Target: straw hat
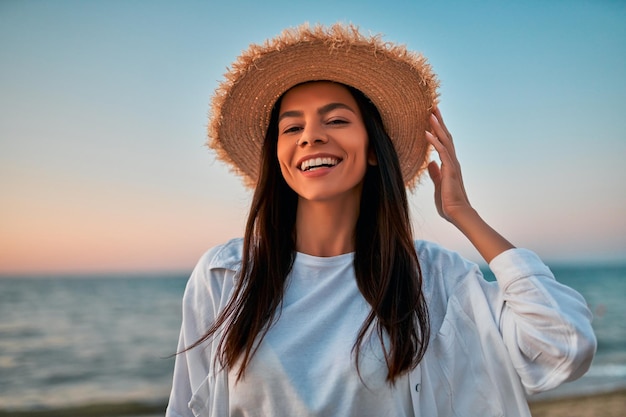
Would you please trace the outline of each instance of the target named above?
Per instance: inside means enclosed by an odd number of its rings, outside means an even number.
[[[422,55],[408,51],[404,46],[382,41],[380,35],[363,36],[354,25],[337,24],[327,27],[305,25],[286,30],[277,37],[266,41],[261,45],[252,44],[232,65],[213,96],[208,131],[208,146],[215,150],[219,158],[230,164],[235,172],[243,177],[247,186],[254,187],[259,174],[262,145],[268,126],[272,108],[280,96],[293,86],[308,81],[334,81],[355,87],[366,95],[379,110],[386,131],[392,140],[399,157],[404,183],[412,188],[426,165],[429,148],[423,134],[429,127],[428,119],[437,98],[438,81],[430,66]]]

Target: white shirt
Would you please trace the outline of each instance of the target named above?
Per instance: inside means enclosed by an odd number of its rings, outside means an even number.
[[[558,283],[549,270],[534,253],[523,249],[513,249],[496,256],[489,265],[498,282],[486,282],[477,266],[465,260],[455,253],[429,242],[417,241],[416,248],[423,275],[423,285],[431,323],[431,339],[425,356],[420,364],[408,374],[414,416],[530,416],[525,395],[554,388],[563,382],[580,377],[589,367],[597,345],[591,326],[591,315],[583,298],[575,291]],[[235,273],[241,262],[242,241],[238,239],[212,249],[201,258],[189,281],[183,301],[183,314],[179,350],[192,344],[202,336],[227,302],[233,289]],[[228,372],[214,368],[214,358],[220,334],[211,341],[177,356],[167,416],[228,416],[230,404]]]
[[[387,369],[379,339],[374,333],[361,350],[359,365],[360,377],[356,370],[353,347],[361,326],[371,309],[358,289],[353,266],[354,254],[348,254],[332,257],[318,257],[297,253],[289,277],[278,321],[271,327],[246,370],[245,378],[236,382],[237,368],[229,373],[229,415],[245,417],[307,417],[311,416],[408,417],[413,416],[408,373],[391,385],[386,381]]]

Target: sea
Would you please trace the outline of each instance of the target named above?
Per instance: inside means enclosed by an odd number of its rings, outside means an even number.
[[[0,276],[0,416],[32,417],[73,416],[119,416],[152,417],[163,415],[169,394],[181,316],[181,301],[188,273],[161,274],[42,276]],[[620,265],[550,265],[558,280],[578,290],[585,298],[594,314],[593,326],[599,341],[597,354],[589,372],[581,378],[540,396],[556,397],[605,392],[626,387],[626,264]],[[489,272],[485,271],[487,279],[493,279]]]

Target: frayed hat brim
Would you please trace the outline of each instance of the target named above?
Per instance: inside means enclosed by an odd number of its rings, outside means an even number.
[[[308,81],[333,81],[351,86],[361,91],[370,99],[380,112],[386,132],[392,140],[399,158],[404,182],[409,187],[413,187],[426,166],[429,148],[424,136],[429,127],[429,118],[437,99],[438,80],[423,55],[406,50],[405,46],[382,41],[381,35],[363,36],[354,25],[335,24],[329,27],[318,25],[312,27],[306,24],[286,31],[261,45],[252,44],[232,65],[213,96],[208,131],[208,145],[216,152],[218,157],[231,165],[234,171],[243,177],[246,185],[254,187],[259,174],[262,146],[268,126],[272,108],[281,95],[294,86]]]

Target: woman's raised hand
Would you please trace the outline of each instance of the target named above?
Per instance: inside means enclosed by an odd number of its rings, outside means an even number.
[[[431,132],[426,131],[426,139],[434,148],[438,154],[441,162],[441,166],[438,165],[436,161],[431,161],[428,166],[428,170],[435,187],[435,202],[438,212],[443,218],[456,225],[456,218],[461,215],[463,211],[472,210],[464,185],[461,171],[461,167],[456,155],[452,136],[444,124],[439,108],[435,107],[433,112],[430,117]]]
[[[456,226],[471,242],[488,263],[496,256],[507,249],[513,248],[513,245],[487,224],[471,206],[464,186],[460,164],[457,158],[452,137],[444,123],[439,109],[436,106],[430,118],[431,132],[425,132],[426,139],[434,148],[438,154],[441,162],[440,166],[434,161],[429,163],[428,170],[435,187],[435,201],[438,212],[442,217]]]

